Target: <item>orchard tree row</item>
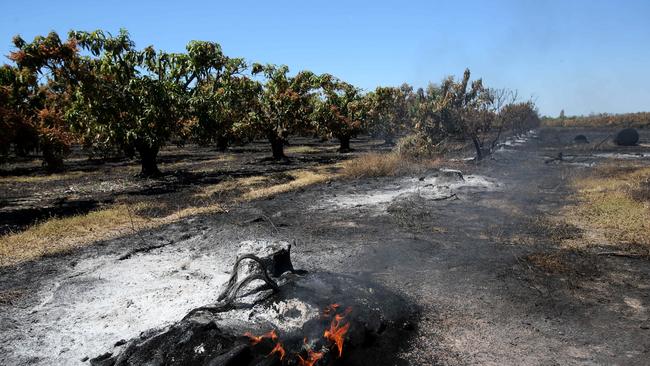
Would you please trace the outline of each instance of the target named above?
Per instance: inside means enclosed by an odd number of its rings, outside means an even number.
[[[480,79],[471,81],[468,69],[459,81],[450,76],[437,85],[415,91],[406,84],[399,87],[378,87],[375,91],[366,92],[329,74],[318,75],[306,70],[291,75],[288,67],[247,62],[243,59],[226,56],[215,42],[193,41],[188,44],[184,53],[167,53],[150,46],[139,50],[124,29],[117,36],[98,30],[93,32],[71,31],[64,42],[56,33],[36,37],[30,44],[17,35],[13,40],[15,50],[8,55],[11,63],[0,67],[0,155],[4,160],[12,153],[19,156],[37,150],[41,151],[45,167],[52,171],[62,169],[64,158],[73,144],[80,144],[90,151],[140,156],[142,176],[158,175],[157,154],[166,143],[191,141],[203,144],[213,144],[223,151],[230,144],[264,138],[269,141],[274,159],[285,159],[284,147],[292,135],[307,134],[339,139],[341,152],[350,151],[350,139],[362,132],[369,133],[390,143],[400,136],[417,133],[432,143],[451,136],[473,142],[479,160],[489,148],[486,138],[496,141],[502,131],[520,132],[535,126],[540,122],[532,102],[517,103],[515,93],[486,88]]]

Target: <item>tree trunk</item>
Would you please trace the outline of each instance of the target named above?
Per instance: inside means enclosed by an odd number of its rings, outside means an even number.
[[[339,139],[340,143],[340,145],[339,152],[344,153],[350,152],[351,151],[350,144],[350,136],[338,136],[337,138]]]
[[[227,149],[229,144],[229,140],[228,136],[224,135],[217,137],[216,146],[218,151],[225,152]]]
[[[479,141],[477,136],[473,135],[471,138],[475,148],[476,152],[476,160],[482,160],[483,156],[483,153],[480,142]]]
[[[63,158],[62,154],[58,153],[55,149],[47,144],[42,145],[43,161],[46,171],[51,172],[49,173],[55,172],[59,172],[63,170],[64,166]]]
[[[134,158],[136,154],[136,150],[134,145],[130,144],[123,146],[122,149],[125,157],[126,157],[130,159]]]
[[[273,156],[275,160],[287,159],[284,153],[284,143],[283,139],[279,137],[274,134],[270,134],[269,137],[269,141],[271,145]]]
[[[141,170],[140,177],[148,177],[159,176],[161,173],[157,166],[157,155],[159,151],[159,147],[152,147],[146,144],[139,144],[137,148],[141,161]]]

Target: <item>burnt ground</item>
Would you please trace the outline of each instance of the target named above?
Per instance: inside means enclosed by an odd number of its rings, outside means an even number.
[[[476,186],[450,185],[454,195],[442,200],[427,194],[431,187],[418,183],[423,176],[332,182],[268,199],[245,203],[227,213],[194,217],[137,235],[107,241],[70,253],[0,270],[0,291],[16,293],[15,299],[1,303],[0,363],[9,365],[48,364],[82,364],[86,356],[93,357],[110,349],[115,342],[136,336],[142,331],[178,320],[191,308],[213,302],[226,278],[240,240],[275,239],[294,241],[293,258],[296,267],[312,271],[328,271],[375,281],[410,300],[422,310],[418,325],[399,356],[411,365],[520,364],[551,365],[650,364],[650,267],[645,259],[599,256],[591,250],[562,252],[561,240],[585,234],[561,220],[560,210],[572,201],[570,179],[619,152],[629,154],[618,158],[632,158],[650,162],[648,145],[632,148],[605,146],[595,155],[583,145],[572,145],[573,136],[584,133],[592,141],[600,141],[612,131],[591,129],[569,130],[543,129],[524,143],[513,143],[480,164],[468,166],[464,174]],[[566,271],[547,271],[528,259],[532,255],[561,254]],[[154,249],[124,256],[145,245]],[[649,131],[642,131],[642,144],[650,141]],[[565,160],[548,162],[562,151]],[[406,194],[393,194],[414,185]]]
[[[365,152],[391,149],[380,141],[364,137],[353,139],[352,143],[355,150],[351,153],[341,154],[337,152],[338,145],[336,141],[322,141],[318,138],[295,137],[284,150],[290,160],[275,161],[269,158],[269,147],[266,141],[257,141],[241,146],[231,146],[226,153],[213,148],[194,145],[180,146],[167,146],[160,151],[158,162],[163,176],[153,179],[144,179],[137,177],[140,167],[137,160],[128,158],[88,158],[87,153],[76,147],[66,161],[65,172],[58,174],[44,174],[40,158],[34,156],[20,159],[14,163],[0,166],[0,235],[21,230],[51,217],[63,217],[86,213],[120,201],[137,201],[144,197],[158,196],[178,192],[190,193],[197,188],[220,183],[232,179],[254,176],[264,176],[277,181],[284,179],[283,173],[291,170],[308,168],[334,163]]]

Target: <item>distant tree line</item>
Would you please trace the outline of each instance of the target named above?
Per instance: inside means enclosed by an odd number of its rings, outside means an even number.
[[[584,116],[566,116],[563,109],[558,117],[543,117],[542,121],[545,126],[558,127],[596,127],[600,126],[605,127],[632,127],[641,128],[650,126],[650,112],[641,112],[617,114],[599,113],[601,114],[592,114]]]
[[[0,67],[0,159],[7,159],[12,153],[20,157],[38,149],[42,154],[44,166],[51,171],[62,170],[64,159],[73,144],[80,144],[89,152],[140,157],[142,176],[158,175],[157,154],[165,144],[193,142],[225,149],[231,144],[263,138],[268,140],[274,158],[283,160],[285,146],[292,135],[314,135],[339,139],[341,152],[350,151],[350,139],[361,133],[368,133],[389,143],[407,134],[418,134],[432,143],[451,137],[471,141],[479,159],[494,146],[494,142],[504,132],[520,133],[539,125],[538,113],[533,102],[517,102],[516,94],[506,90],[485,88],[481,79],[471,81],[468,69],[459,81],[450,76],[439,83],[415,90],[407,84],[396,87],[382,87],[366,92],[329,74],[318,75],[306,70],[291,75],[287,66],[253,63],[225,55],[218,43],[192,40],[183,53],[167,53],[150,46],[139,50],[124,29],[115,35],[99,30],[93,32],[71,31],[65,41],[56,33],[36,37],[30,44],[19,36],[13,38],[15,49],[9,56],[11,63]]]

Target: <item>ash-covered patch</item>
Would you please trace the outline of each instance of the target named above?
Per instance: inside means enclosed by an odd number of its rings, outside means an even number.
[[[393,202],[416,196],[423,200],[435,200],[456,198],[460,196],[474,192],[498,190],[500,186],[499,182],[491,178],[479,175],[471,175],[463,176],[461,171],[449,169],[443,169],[420,178],[408,178],[400,180],[384,187],[363,192],[345,194],[323,200],[320,204],[316,205],[312,209],[329,209],[334,210],[360,208],[371,208],[384,213],[387,207]]]
[[[231,264],[224,260],[226,248],[217,246],[210,252],[201,251],[199,256],[196,249],[205,240],[199,235],[147,252],[134,254],[124,261],[115,256],[85,259],[78,262],[73,269],[53,278],[37,296],[41,299],[35,307],[18,310],[12,317],[12,321],[23,326],[15,329],[3,329],[3,339],[11,339],[12,349],[8,358],[17,364],[44,365],[68,365],[81,364],[80,360],[100,354],[110,344],[139,335],[142,331],[174,322],[183,317],[189,310],[212,300],[217,296],[218,290],[227,280]]]
[[[271,323],[275,329],[284,329],[288,331],[295,331],[302,327],[306,322],[319,316],[319,309],[307,303],[294,299],[288,299],[273,303],[267,310],[260,306],[255,306],[248,319],[256,323]]]

